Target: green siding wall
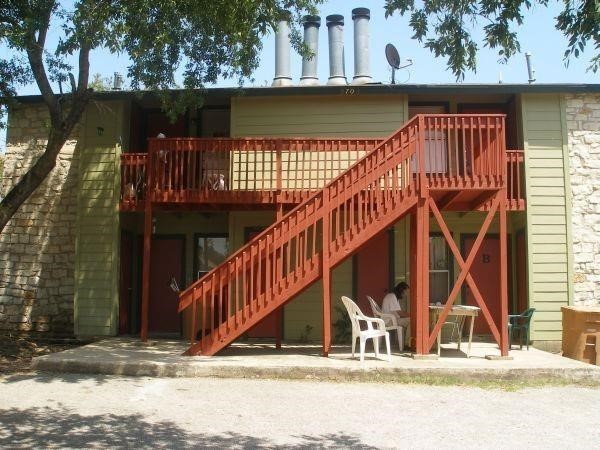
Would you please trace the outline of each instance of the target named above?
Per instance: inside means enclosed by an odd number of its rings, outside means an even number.
[[[564,110],[560,95],[522,95],[522,102],[523,138],[524,137],[527,204],[528,281],[530,306],[536,308],[532,328],[532,339],[542,341],[557,341],[561,339],[561,306],[569,304],[571,276],[570,252],[571,242],[569,223],[569,198],[568,169]]]
[[[232,98],[231,124],[231,133],[232,137],[255,136],[304,137],[385,137],[397,129],[407,120],[407,97],[402,95],[371,95],[362,97],[359,95],[347,96],[341,94],[324,96],[284,96],[254,98],[242,97]],[[320,280],[284,307],[284,339],[298,339],[305,331],[307,325],[313,328],[308,336],[308,340],[320,340],[322,336],[322,286]],[[342,305],[339,299],[343,295],[352,296],[352,259],[350,258],[334,270],[332,276],[332,303]],[[332,321],[338,319],[334,310]]]
[[[91,104],[84,115],[84,140],[80,161],[77,208],[75,287],[75,334],[80,335],[114,335],[117,331],[118,303],[119,233],[119,215],[118,211],[119,179],[120,135],[122,128],[122,104],[118,102],[107,102],[100,106]]]
[[[348,96],[340,95],[338,96],[285,96],[253,98],[243,97],[232,98],[232,111],[231,132],[234,137],[251,136],[269,136],[298,137],[302,136],[325,137],[345,136],[350,137],[379,137],[386,136],[401,126],[405,122],[406,97],[401,95],[390,95]]]

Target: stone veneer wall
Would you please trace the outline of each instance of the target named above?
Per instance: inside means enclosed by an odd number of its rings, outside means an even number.
[[[572,192],[572,228],[574,263],[574,303],[580,305],[600,305],[600,94],[565,95],[566,105],[566,115],[568,134],[568,144],[570,163],[570,177]]]
[[[76,149],[78,130],[73,135],[60,152],[56,166],[47,178],[20,208],[0,235],[0,332],[25,331],[46,331],[58,334],[73,334],[73,293],[74,277],[78,155]],[[42,152],[47,141],[47,110],[43,105],[28,105],[15,106],[9,113],[5,167],[0,191],[4,196]]]

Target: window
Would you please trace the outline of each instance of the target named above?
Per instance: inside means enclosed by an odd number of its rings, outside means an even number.
[[[438,302],[445,303],[448,297],[450,289],[451,271],[451,263],[449,249],[442,235],[431,235],[429,239],[429,282],[430,302],[434,303]]]
[[[229,253],[229,244],[227,235],[197,234],[195,241],[195,258],[194,265],[197,276],[199,278],[223,262],[227,257]]]

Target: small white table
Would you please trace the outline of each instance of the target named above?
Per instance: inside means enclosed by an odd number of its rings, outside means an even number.
[[[458,338],[458,350],[460,350],[463,328],[466,317],[470,317],[470,325],[468,347],[466,354],[468,359],[470,357],[470,353],[472,340],[474,320],[479,314],[480,308],[474,306],[460,305],[453,305],[447,317],[454,316],[458,317],[458,325],[459,329]],[[430,304],[429,309],[435,325],[437,322],[438,318],[444,308],[444,305]],[[441,331],[441,327],[437,337],[437,354],[440,355]]]

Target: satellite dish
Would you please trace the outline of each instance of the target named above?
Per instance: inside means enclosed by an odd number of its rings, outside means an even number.
[[[400,68],[400,57],[398,52],[394,45],[390,43],[388,43],[385,48],[385,52],[386,58],[388,62],[392,68],[392,77],[391,84],[395,84],[395,71]]]
[[[407,62],[403,65],[401,65],[400,57],[398,52],[394,45],[390,43],[388,43],[385,48],[386,59],[392,68],[392,77],[391,84],[395,84],[395,70],[402,69],[411,66],[413,63],[412,59],[406,59]]]
[[[399,69],[400,67],[400,57],[398,52],[394,45],[390,43],[388,43],[385,48],[385,52],[386,58],[388,62],[393,69]]]

